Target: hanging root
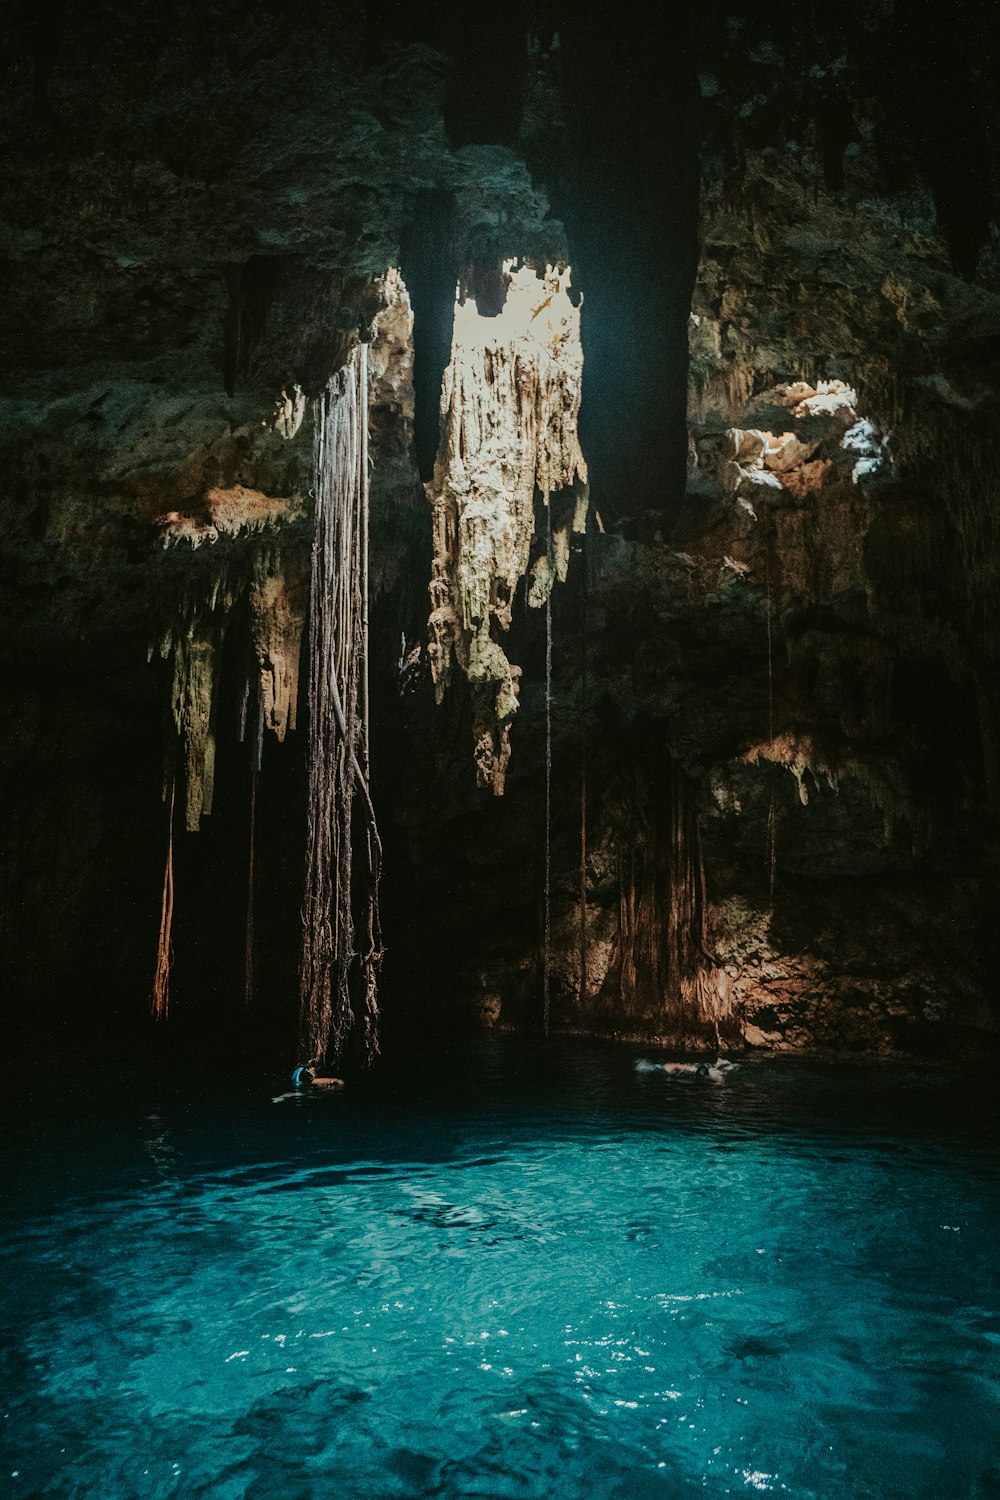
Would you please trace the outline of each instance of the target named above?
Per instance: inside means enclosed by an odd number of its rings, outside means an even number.
[[[263,694],[259,693],[256,733],[252,750],[251,771],[251,790],[249,816],[249,837],[244,962],[245,1001],[248,1007],[253,1004],[256,988],[256,952],[255,909],[257,872],[256,868],[257,816],[257,799],[262,747],[265,707]]]
[[[169,981],[172,962],[172,949],[171,934],[174,898],[173,857],[173,831],[175,792],[175,780],[171,777],[169,803],[168,838],[161,906],[161,915],[156,963],[151,998],[151,1012],[156,1019],[161,1020],[167,1017],[169,1005]]]
[[[618,981],[622,1006],[636,1002],[675,1008],[696,1025],[712,1024],[718,1038],[720,1021],[731,1015],[731,1001],[727,977],[714,958],[709,945],[707,892],[697,812],[689,780],[671,763],[666,786],[660,787],[658,768],[650,776],[651,815],[643,816],[638,786],[633,793],[633,827],[626,832],[627,856],[623,846],[619,858]]]
[[[587,787],[586,732],[584,727],[581,746],[580,842],[579,893],[580,924],[579,943],[579,995],[581,1003],[586,1001],[588,993],[588,919],[587,896]]]
[[[708,927],[708,901],[705,868],[698,814],[690,783],[675,767],[672,776],[674,806],[681,806],[684,830],[674,869],[674,879],[691,887],[694,891],[686,942],[678,930],[672,951],[676,952],[681,994],[692,1004],[699,1019],[712,1021],[720,1048],[719,1022],[732,1014],[732,1004],[729,980],[711,950]]]
[[[543,1034],[548,1038],[550,1027],[551,988],[551,865],[552,778],[552,603],[550,594],[545,599],[545,849],[544,916],[543,997]],[[553,548],[549,495],[545,495],[546,527],[546,557],[551,561]]]
[[[367,349],[363,344],[328,386],[318,405],[316,468],[316,521],[312,560],[309,635],[310,652],[307,851],[300,978],[302,1053],[312,1059],[340,1053],[356,1019],[355,1006],[361,1010],[366,1058],[371,1062],[378,1050],[378,978],[382,955],[379,897],[381,850],[368,779],[368,574]],[[355,838],[355,792],[359,792],[365,837]],[[355,923],[355,902],[363,909],[360,924]],[[356,844],[363,868],[355,871]],[[356,947],[359,925],[362,937],[360,953]]]

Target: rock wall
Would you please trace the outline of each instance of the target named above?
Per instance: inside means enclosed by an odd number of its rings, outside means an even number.
[[[510,587],[503,653],[521,669],[517,716],[506,725],[504,798],[479,785],[469,749],[478,709],[464,676],[435,704],[425,619],[436,541],[413,440],[436,423],[456,282],[494,313],[499,267],[511,255],[575,270],[585,362],[579,434],[592,486],[588,535],[567,531],[552,599],[550,977],[552,1027],[688,1045],[934,1051],[977,1046],[998,1033],[991,946],[998,891],[1000,499],[996,492],[1000,329],[995,160],[988,143],[999,90],[982,8],[967,6],[959,23],[920,7],[849,5],[794,27],[779,7],[750,7],[609,29],[604,6],[526,8],[473,35],[452,3],[420,16],[344,4],[294,27],[260,6],[209,0],[192,29],[172,4],[114,19],[101,7],[60,6],[50,28],[23,12],[4,21],[2,369],[0,653],[9,702],[0,761],[0,944],[13,1031],[29,1049],[145,1039],[166,855],[163,759],[177,729],[187,740],[186,830],[176,831],[172,1036],[292,1047],[306,804],[299,656],[313,511],[313,401],[359,337],[371,340],[373,780],[384,844],[385,1027],[539,1026],[544,992],[546,622]],[[261,765],[247,707],[246,683],[260,681],[267,734]]]
[[[964,162],[945,180],[939,156],[949,72],[927,94],[938,135],[913,125],[900,66],[916,47],[923,78],[931,27],[916,19],[908,41],[889,6],[854,31],[826,22],[806,39],[738,17],[700,39],[703,136],[699,263],[691,307],[688,472],[683,498],[664,480],[658,504],[607,482],[593,493],[617,524],[580,546],[555,615],[553,947],[549,962],[558,1027],[698,1046],[722,1041],[782,1049],[941,1052],[995,1042],[997,1021],[989,937],[998,890],[995,796],[996,565],[997,292],[992,241],[981,210],[995,201],[995,163],[973,183]],[[445,928],[455,953],[457,1003],[496,1025],[537,1024],[541,1007],[540,642],[526,619],[518,649],[525,666],[505,816],[435,806],[452,835],[429,834],[424,852],[457,914]],[[712,1000],[687,1004],[678,972],[671,905],[686,879],[671,847],[676,803],[693,808],[701,846],[692,857],[705,892],[704,956]],[[952,119],[974,157],[978,143],[962,99]],[[984,117],[996,98],[981,68],[973,89]],[[646,352],[647,392],[670,377]],[[492,882],[504,866],[513,872],[501,895]],[[661,454],[647,442],[644,461],[654,473]]]

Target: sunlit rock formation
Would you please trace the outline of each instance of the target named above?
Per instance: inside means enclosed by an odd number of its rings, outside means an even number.
[[[441,401],[441,442],[431,493],[434,547],[428,653],[439,702],[456,663],[472,685],[477,782],[502,795],[510,752],[510,725],[517,708],[519,672],[509,662],[497,635],[509,631],[517,586],[531,569],[530,606],[546,604],[556,579],[565,580],[569,561],[569,537],[586,529],[587,469],[577,433],[583,370],[579,306],[570,300],[570,273],[548,267],[544,273],[505,265],[505,300],[498,314],[485,317],[470,294],[456,301],[450,363],[445,371]]]

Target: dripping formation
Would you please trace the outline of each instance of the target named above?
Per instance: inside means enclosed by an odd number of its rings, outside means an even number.
[[[579,306],[570,301],[570,270],[517,268],[513,261],[505,263],[506,301],[497,317],[483,317],[471,295],[456,297],[451,354],[442,384],[440,444],[430,491],[434,553],[430,586],[429,655],[437,700],[441,702],[456,663],[472,689],[474,752],[478,784],[502,796],[510,753],[510,729],[518,704],[520,669],[511,664],[497,636],[509,630],[515,587],[530,572],[529,605],[547,605],[555,579],[566,580],[572,532],[584,532],[588,507],[587,466],[577,437],[583,362]],[[536,495],[546,518],[539,526]]]
[[[184,772],[185,828],[197,833],[203,818],[211,815],[214,800],[220,667],[223,647],[235,608],[246,602],[255,659],[246,683],[241,716],[244,721],[250,689],[259,694],[264,723],[281,743],[297,721],[298,667],[304,623],[304,579],[300,556],[272,540],[257,543],[247,560],[234,560],[228,553],[190,579],[158,643],[160,655],[171,661],[171,713],[173,736],[167,755],[170,763],[178,745]]]
[[[300,985],[302,1053],[311,1059],[340,1054],[360,1012],[364,1056],[369,1063],[378,1052],[378,979],[382,956],[379,898],[381,848],[369,788],[368,681],[368,348],[363,343],[329,385],[317,405],[316,509],[309,619],[309,715],[307,844]],[[360,818],[355,816],[355,793],[360,803]],[[355,894],[361,917],[355,921]]]
[[[252,651],[242,694],[239,739],[244,740],[250,701],[257,704],[251,775],[251,827],[247,897],[245,983],[248,999],[253,989],[253,898],[255,879],[257,797],[264,727],[269,728],[280,743],[297,722],[298,668],[304,622],[305,580],[300,552],[269,534],[254,535],[274,523],[271,515],[261,524],[259,501],[288,510],[288,502],[272,502],[253,491],[208,492],[227,501],[223,517],[216,503],[212,525],[198,524],[173,512],[159,521],[164,546],[188,545],[197,554],[202,543],[209,544],[197,560],[154,650],[171,663],[170,714],[165,755],[164,800],[171,804],[170,834],[151,1007],[154,1017],[165,1019],[172,957],[171,928],[173,905],[173,816],[179,766],[183,781],[184,828],[195,834],[213,811],[222,653],[231,619],[241,606],[247,610]],[[249,555],[237,559],[221,539],[251,536]]]

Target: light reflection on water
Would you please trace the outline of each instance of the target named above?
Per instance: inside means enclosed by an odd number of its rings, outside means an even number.
[[[719,1088],[633,1072],[631,1054],[574,1047],[540,1054],[500,1045],[431,1080],[387,1081],[349,1096],[271,1105],[272,1080],[224,1095],[137,1092],[80,1117],[54,1106],[14,1132],[3,1187],[11,1218],[0,1265],[5,1302],[0,1483],[11,1496],[211,1496],[215,1500],[303,1500],[307,1497],[630,1497],[769,1492],[831,1500],[1000,1495],[1000,1202],[991,1104],[964,1079],[933,1070],[752,1063]]]

